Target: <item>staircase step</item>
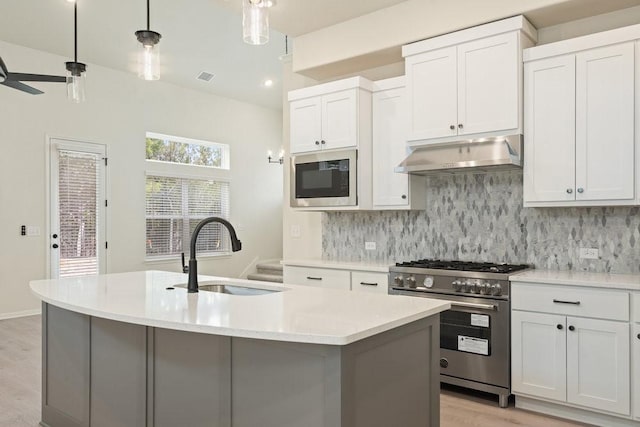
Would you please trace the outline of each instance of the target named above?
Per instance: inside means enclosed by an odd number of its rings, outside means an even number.
[[[278,262],[266,262],[264,263],[260,263],[256,265],[257,270],[259,273],[272,274],[277,274],[281,275],[283,271],[283,265]]]
[[[255,274],[249,274],[246,278],[250,280],[262,281],[278,283],[283,283],[283,276],[281,275],[270,274],[258,273],[253,273]]]

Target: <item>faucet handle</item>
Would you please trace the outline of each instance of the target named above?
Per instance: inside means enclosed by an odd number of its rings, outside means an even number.
[[[185,255],[183,251],[181,254],[182,269],[183,273],[187,274],[189,271],[189,267],[186,265],[185,260]]]

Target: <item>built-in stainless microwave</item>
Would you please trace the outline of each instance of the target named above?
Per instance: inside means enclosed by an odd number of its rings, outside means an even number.
[[[350,150],[330,151],[296,155],[291,158],[290,190],[290,206],[295,207],[321,207],[344,206],[357,206],[357,149]]]

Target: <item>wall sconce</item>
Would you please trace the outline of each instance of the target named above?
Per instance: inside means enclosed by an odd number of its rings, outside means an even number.
[[[284,150],[280,150],[278,159],[274,160],[272,151],[269,150],[268,153],[268,163],[275,164],[281,164],[282,166],[284,159]]]

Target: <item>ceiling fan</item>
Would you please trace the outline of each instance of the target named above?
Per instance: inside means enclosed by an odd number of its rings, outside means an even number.
[[[45,93],[35,88],[27,85],[21,82],[29,81],[34,82],[49,82],[66,83],[66,77],[62,76],[21,73],[15,73],[9,72],[2,58],[0,56],[0,85],[6,86],[34,95]]]

